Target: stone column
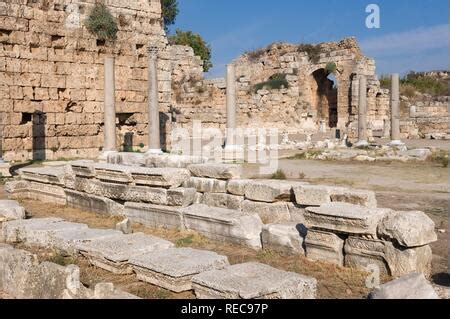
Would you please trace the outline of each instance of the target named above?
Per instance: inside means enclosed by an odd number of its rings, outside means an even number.
[[[226,89],[226,103],[227,117],[226,130],[227,128],[226,137],[226,148],[235,148],[235,135],[234,137],[236,126],[236,85],[235,64],[227,64]]]
[[[106,56],[104,62],[104,141],[103,156],[107,155],[107,153],[116,151],[116,121],[115,98],[115,58],[110,56]]]
[[[390,145],[402,145],[400,137],[400,81],[399,74],[392,74],[391,79],[391,96],[390,100],[391,116],[391,140]]]
[[[160,126],[158,86],[157,69],[157,62],[158,48],[154,46],[150,46],[148,51],[149,55],[148,74],[148,123],[149,147],[147,153],[154,154],[160,154],[162,153],[160,141]]]
[[[359,76],[359,93],[358,116],[358,143],[354,146],[361,147],[368,146],[367,135],[367,78],[364,76]]]

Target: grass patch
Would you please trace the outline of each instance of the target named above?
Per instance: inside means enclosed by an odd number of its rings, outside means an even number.
[[[271,179],[278,180],[286,180],[287,178],[286,174],[285,173],[282,169],[279,169],[271,175]]]
[[[321,49],[322,48],[318,45],[310,44],[303,44],[303,43],[298,45],[298,52],[305,52],[307,53],[310,60],[314,63],[318,63],[320,59]]]
[[[272,90],[276,90],[284,88],[289,88],[289,84],[287,80],[286,79],[287,74],[279,73],[272,75],[269,79],[269,80],[256,84],[253,88],[255,93],[260,90],[265,89]]]
[[[66,266],[74,264],[77,264],[77,260],[75,257],[69,256],[65,256],[58,253],[53,253],[48,259],[48,261],[65,267]]]

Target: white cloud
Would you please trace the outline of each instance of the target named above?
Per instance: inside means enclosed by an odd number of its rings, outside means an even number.
[[[423,27],[413,30],[403,32],[387,34],[382,36],[364,40],[360,44],[365,54],[379,57],[382,56],[390,56],[416,54],[438,49],[448,49],[449,43],[449,25],[447,24],[428,27]]]

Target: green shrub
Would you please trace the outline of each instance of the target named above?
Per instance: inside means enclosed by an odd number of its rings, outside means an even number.
[[[175,45],[183,45],[192,47],[194,51],[195,55],[199,56],[203,61],[203,67],[205,72],[208,72],[213,66],[211,61],[212,53],[211,46],[198,34],[191,31],[183,31],[177,28],[175,35],[169,36],[169,43]]]
[[[334,62],[330,62],[326,64],[325,70],[326,70],[328,74],[335,74],[337,70],[337,66]]]
[[[96,4],[88,16],[84,23],[86,27],[89,31],[97,36],[99,40],[115,40],[117,37],[118,27],[115,19],[112,15],[108,8],[103,4]]]
[[[310,60],[314,63],[318,63],[320,59],[321,49],[319,45],[307,44],[299,44],[298,47],[298,52],[306,52],[308,55]]]
[[[177,16],[179,12],[177,0],[162,0],[161,3],[162,14],[164,22],[164,27],[166,32],[168,32],[168,28],[169,26],[174,24]]]
[[[278,169],[277,171],[272,174],[271,179],[278,180],[286,180],[287,178],[286,174],[285,173],[282,169]]]
[[[437,96],[442,95],[449,96],[449,80],[444,78],[435,77],[426,75],[422,73],[417,73],[412,71],[400,79],[400,90],[402,95],[409,97],[414,97],[416,94],[416,92]],[[382,89],[390,89],[391,85],[391,79],[389,75],[383,75],[379,78]]]
[[[254,85],[254,92],[256,92],[262,89],[266,88],[270,90],[273,89],[289,88],[289,84],[287,80],[286,79],[286,74],[277,73],[270,77],[269,80]]]

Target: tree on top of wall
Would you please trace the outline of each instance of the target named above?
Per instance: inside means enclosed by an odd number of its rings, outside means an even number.
[[[108,8],[103,4],[96,4],[91,11],[88,16],[84,23],[86,27],[89,31],[97,36],[99,40],[115,40],[117,37],[118,27],[115,19],[112,15]]]
[[[167,33],[168,31],[168,27],[174,24],[177,16],[179,12],[177,0],[161,0],[162,14],[164,22],[164,28]]]
[[[183,31],[177,28],[175,35],[170,36],[169,39],[170,44],[179,45],[183,45],[192,47],[194,51],[195,55],[199,56],[203,61],[203,68],[205,72],[209,71],[213,66],[211,59],[211,48],[209,44],[207,44],[205,40],[198,34],[194,33],[191,31]]]

